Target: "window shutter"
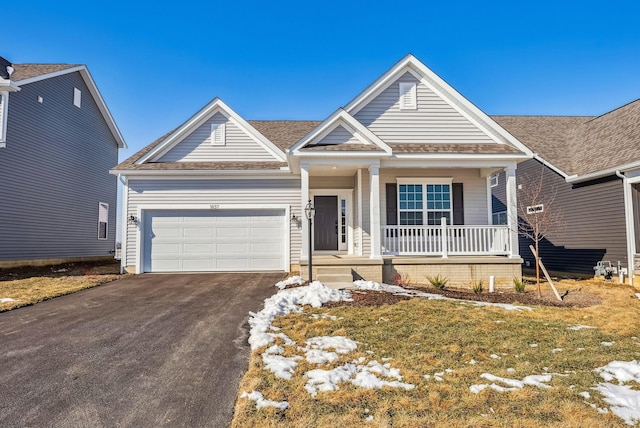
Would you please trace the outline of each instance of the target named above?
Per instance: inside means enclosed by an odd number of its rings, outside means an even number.
[[[463,187],[463,183],[452,183],[453,214],[453,225],[464,225],[464,210]]]
[[[212,145],[219,145],[224,146],[226,143],[226,133],[225,131],[226,125],[223,123],[219,124],[211,124],[211,141]]]
[[[397,209],[397,187],[396,183],[386,183],[386,225],[398,225],[397,218],[398,220]]]
[[[400,97],[399,101],[400,105],[400,109],[417,109],[417,83],[413,82],[399,82],[399,93]]]

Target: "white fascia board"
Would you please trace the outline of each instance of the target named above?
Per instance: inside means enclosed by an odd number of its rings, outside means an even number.
[[[88,69],[84,64],[79,66],[73,67],[55,72],[49,73],[18,81],[15,82],[20,86],[48,79],[75,72],[79,72],[89,90],[114,138],[116,141],[118,148],[126,149],[127,145],[100,92]]]
[[[4,79],[0,77],[0,91],[12,92],[16,92],[20,90],[20,87],[15,83],[17,82],[12,81],[9,79]]]
[[[221,113],[249,135],[254,141],[260,145],[273,156],[277,160],[283,162],[287,162],[286,154],[260,133],[251,125],[220,99],[216,97],[185,122],[161,143],[148,153],[136,161],[135,164],[143,164],[152,159],[159,158],[174,147],[195,129],[200,126],[210,118],[217,113]]]
[[[358,121],[351,115],[343,109],[339,108],[320,124],[288,150],[290,155],[297,156],[301,155],[300,149],[301,149],[314,140],[320,140],[339,126],[342,126],[359,140],[376,146],[387,153],[392,153],[391,148],[372,132]]]
[[[333,158],[331,159],[340,158],[372,158],[370,157],[381,158],[390,157],[393,155],[390,153],[386,153],[378,151],[365,151],[359,150],[351,152],[347,151],[329,151],[307,152],[301,153],[297,155],[300,159],[317,158]]]
[[[515,167],[518,161],[511,158],[457,158],[450,157],[448,158],[412,159],[400,159],[394,158],[381,160],[381,167],[386,168],[476,168],[493,168],[500,167],[504,168],[509,167]]]
[[[444,100],[448,101],[449,105],[461,114],[490,137],[498,144],[503,144],[507,142],[530,157],[534,155],[531,150],[514,137],[481,110],[468,100],[410,53],[351,101],[344,109],[353,116],[359,111],[370,101],[386,89],[405,72],[409,72]]]
[[[640,167],[640,161],[637,161],[630,163],[611,168],[606,169],[583,175],[573,175],[566,178],[567,183],[575,183],[587,181],[596,179],[616,174],[616,171],[624,172],[626,171],[635,169]]]
[[[113,175],[121,175],[128,178],[139,177],[168,177],[172,179],[183,177],[191,178],[196,177],[229,178],[229,177],[238,178],[254,178],[258,177],[263,178],[267,176],[270,178],[289,178],[293,176],[289,170],[257,170],[249,172],[246,170],[110,170],[109,173]]]
[[[534,154],[533,159],[537,160],[538,161],[560,175],[566,180],[569,178],[569,175],[549,162],[545,160],[537,154]]]

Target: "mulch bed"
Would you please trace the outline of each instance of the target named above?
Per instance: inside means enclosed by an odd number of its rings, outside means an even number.
[[[485,292],[477,294],[467,290],[452,288],[441,290],[427,286],[413,286],[409,288],[433,294],[437,294],[454,299],[495,303],[560,307],[587,307],[597,305],[602,303],[601,299],[597,296],[579,289],[569,290],[562,301],[558,301],[552,292],[544,290],[540,299],[537,295],[537,291],[527,291],[523,293],[500,291],[492,293]],[[347,306],[359,307],[368,306],[381,306],[387,304],[392,304],[413,298],[408,296],[400,296],[384,291],[360,290],[351,290],[353,301],[349,302],[329,302],[322,306],[328,307]],[[564,294],[566,290],[561,290],[560,295]]]
[[[119,261],[109,260],[74,262],[54,265],[36,266],[25,266],[0,269],[0,281],[5,281],[16,280],[34,277],[51,277],[74,276],[85,275],[93,273],[97,270],[101,273],[111,273],[115,274],[119,273]]]

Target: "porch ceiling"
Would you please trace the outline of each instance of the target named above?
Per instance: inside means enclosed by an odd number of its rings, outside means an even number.
[[[315,176],[354,176],[357,172],[358,167],[350,165],[310,165],[310,175]]]

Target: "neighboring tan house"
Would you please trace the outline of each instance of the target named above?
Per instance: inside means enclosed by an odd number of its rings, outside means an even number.
[[[541,244],[541,257],[547,268],[556,271],[594,274],[593,267],[601,260],[611,261],[614,266],[619,262],[629,273],[629,284],[640,272],[640,258],[637,253],[640,246],[640,99],[597,117],[511,116],[493,116],[494,120],[506,129],[534,152],[534,158],[518,165],[517,180],[519,187],[543,175],[545,191],[556,195],[552,208],[562,211],[563,225],[560,231],[550,234]],[[506,198],[503,173],[494,178],[493,199],[494,223],[502,223],[506,214]],[[525,239],[521,238],[520,253],[527,266],[533,267],[535,262]]]
[[[396,273],[406,273],[415,282],[426,282],[426,275],[440,274],[459,284],[495,277],[497,285],[510,286],[513,278],[522,275],[517,236],[507,225],[491,225],[491,191],[488,177],[506,169],[510,199],[507,205],[509,222],[516,222],[516,195],[515,172],[517,163],[532,158],[530,150],[411,55],[409,54],[353,99],[322,122],[300,121],[246,121],[219,99],[215,99],[180,126],[111,170],[124,181],[123,269],[133,272],[299,270],[305,275],[309,258],[309,231],[303,208],[311,201],[316,213],[312,227],[313,266],[349,266],[356,277],[391,282]]]
[[[28,264],[44,264],[76,260],[114,257],[117,192],[117,179],[108,172],[118,162],[118,149],[125,147],[125,143],[86,66],[65,64],[12,64],[0,57],[0,171],[0,199],[0,266]]]

